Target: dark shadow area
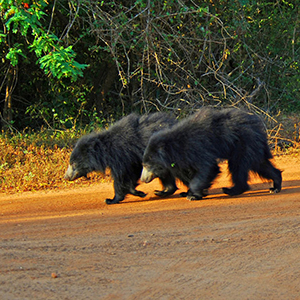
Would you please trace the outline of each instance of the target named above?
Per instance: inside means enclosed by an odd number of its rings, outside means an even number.
[[[270,193],[269,189],[272,187],[272,183],[268,182],[256,183],[252,184],[250,183],[250,190],[240,195],[236,196],[230,196],[223,193],[222,188],[213,188],[209,189],[209,194],[201,200],[197,201],[214,200],[235,199],[241,197],[258,197],[272,195],[277,195],[273,193]],[[177,193],[167,197],[161,197],[154,195],[154,190],[152,195],[148,199],[138,198],[137,196],[137,200],[132,201],[128,201],[124,200],[123,203],[129,203],[148,202],[161,200],[183,199],[187,201],[186,197],[180,197],[180,193],[187,190],[184,189],[180,189],[176,192]],[[291,194],[300,192],[300,180],[296,180],[294,181],[284,181],[282,189],[279,194]]]

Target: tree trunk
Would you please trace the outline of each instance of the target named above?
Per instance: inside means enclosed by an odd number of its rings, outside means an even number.
[[[96,100],[95,103],[98,113],[101,113],[105,107],[107,93],[110,91],[111,87],[116,79],[118,72],[117,74],[117,70],[114,64],[109,64],[107,68],[107,73],[105,79],[102,84],[101,87],[100,93],[96,96]]]
[[[17,75],[17,68],[12,66],[11,65],[7,75],[4,104],[2,120],[2,127],[7,130],[10,126],[12,122],[13,118],[13,108],[12,97],[13,91],[16,85]]]

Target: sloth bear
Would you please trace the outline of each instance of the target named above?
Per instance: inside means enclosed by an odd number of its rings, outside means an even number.
[[[98,133],[94,133],[84,136],[78,140],[71,154],[69,165],[65,175],[65,179],[70,180],[74,180],[80,177],[85,176],[90,172],[95,171],[104,172],[106,168],[110,168],[114,184],[115,195],[113,199],[106,199],[106,204],[112,204],[117,203],[123,200],[127,194],[132,194],[141,197],[146,197],[145,193],[136,190],[137,183],[141,175],[143,153],[151,136],[156,132],[174,125],[177,121],[173,116],[160,112],[141,116],[133,113],[123,118],[107,129]],[[167,196],[173,194],[177,189],[174,177],[167,171],[158,176],[164,188],[162,191],[154,191],[157,196]]]
[[[231,196],[241,194],[249,189],[248,182],[248,171],[253,171],[262,177],[273,181],[275,186],[269,190],[275,193],[280,192],[282,181],[281,171],[275,168],[270,161],[272,155],[268,146],[264,125],[258,116],[233,108],[223,109],[203,108],[197,113],[183,120],[173,127],[154,134],[150,139],[143,158],[143,169],[140,181],[149,182],[153,179],[169,172],[176,178],[180,179],[188,188],[188,192],[184,194],[188,200],[199,200],[206,195],[206,191],[220,171],[218,164],[218,159],[227,159],[234,186],[231,188],[223,188],[223,192]]]

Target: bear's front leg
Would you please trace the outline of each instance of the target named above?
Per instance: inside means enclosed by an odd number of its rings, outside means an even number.
[[[187,192],[183,192],[179,194],[181,198],[182,197],[187,197],[192,195],[192,194],[189,189]],[[201,193],[202,195],[202,197],[206,197],[209,193],[208,194],[208,189],[203,189]],[[201,199],[196,199],[199,200]]]
[[[187,199],[190,201],[200,200],[208,194],[208,188],[210,187],[211,183],[211,178],[209,170],[207,167],[208,171],[203,168],[202,167],[201,172],[196,173],[194,177],[192,179],[189,184],[189,189],[187,193]]]
[[[184,192],[180,193],[181,198],[182,197],[186,197],[187,199],[187,200],[191,201],[202,200],[203,197],[207,195],[207,193],[205,193],[205,190],[199,190],[198,192],[194,192],[190,189],[189,188],[187,192]]]
[[[123,186],[116,181],[114,181],[114,188],[115,194],[113,199],[107,198],[105,201],[106,204],[115,204],[120,202],[124,200],[125,196],[129,193],[123,188],[121,187]]]
[[[196,193],[194,192],[192,192],[189,190],[186,197],[188,199],[186,200],[193,201],[202,200],[203,196],[204,198],[203,191],[200,191]]]
[[[124,199],[118,198],[116,196],[112,199],[107,198],[105,201],[106,204],[116,204],[125,199],[123,198]]]
[[[172,174],[168,171],[164,175],[159,177],[160,181],[164,188],[163,190],[155,190],[155,195],[162,197],[170,196],[171,195],[175,193],[178,188],[177,188],[176,184],[175,179]]]

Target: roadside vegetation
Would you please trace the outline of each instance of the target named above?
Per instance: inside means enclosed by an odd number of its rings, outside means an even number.
[[[5,193],[15,193],[19,192],[69,188],[87,186],[97,182],[110,181],[109,170],[106,174],[90,173],[88,179],[82,178],[72,182],[64,180],[64,176],[72,149],[77,139],[91,130],[85,130],[73,130],[57,131],[43,130],[39,132],[20,132],[12,134],[4,133],[0,134],[0,192]],[[288,117],[284,117],[279,125],[268,131],[270,144],[273,153],[275,157],[279,155],[289,155],[298,156],[300,153],[300,145],[299,141],[300,129],[300,118],[296,115],[291,115]]]
[[[75,142],[81,135],[86,134],[86,130],[76,131],[56,131],[52,132],[48,130],[43,130],[40,132],[20,133],[8,134],[3,132],[0,136],[0,192],[7,193],[14,193],[28,191],[69,188],[89,185],[95,182],[100,182],[104,180],[109,180],[109,174],[105,175],[93,173],[89,175],[88,179],[79,179],[75,182],[71,182],[64,180],[64,175],[66,171],[73,146]]]
[[[203,106],[223,107],[227,106],[242,108],[260,115],[265,120],[273,153],[298,152],[300,117],[300,15],[298,2],[294,0],[262,1],[240,0],[235,1],[151,0],[102,0],[98,1],[80,0],[33,1],[29,0],[0,0],[0,50],[1,54],[0,81],[0,192],[12,192],[69,187],[80,184],[89,184],[95,180],[107,180],[106,176],[92,175],[90,180],[64,181],[63,177],[72,147],[78,137],[96,128],[102,128],[133,111],[143,114],[156,111],[166,111],[174,113],[179,119],[194,112]]]

